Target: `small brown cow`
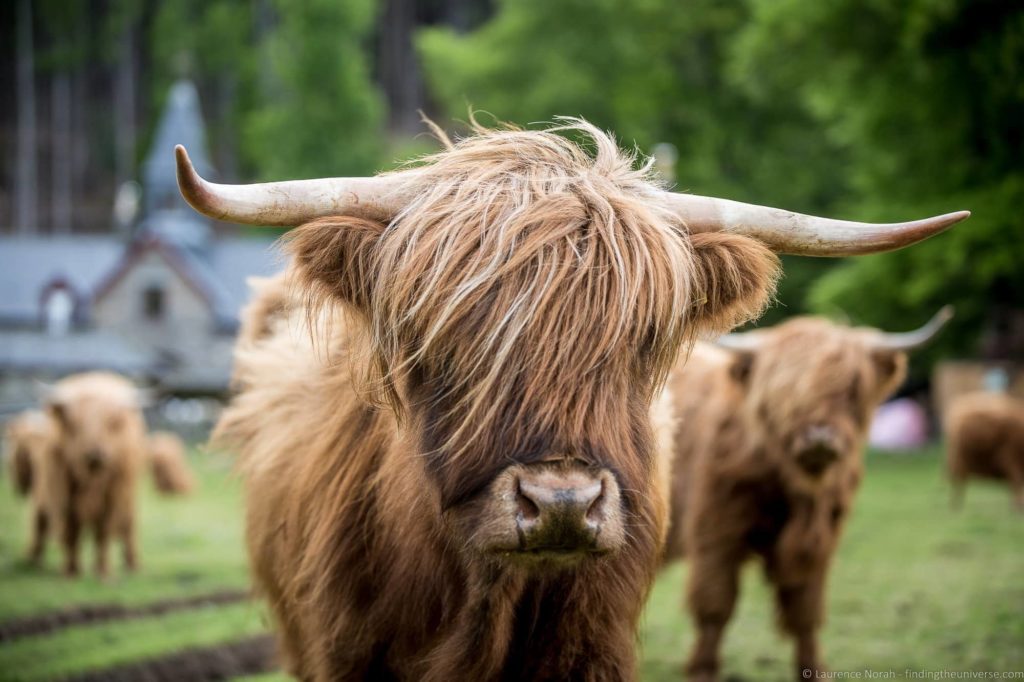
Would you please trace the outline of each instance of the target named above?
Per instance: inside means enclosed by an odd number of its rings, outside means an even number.
[[[186,453],[186,447],[180,437],[173,433],[165,431],[156,431],[149,434],[147,441],[147,453],[150,470],[156,489],[161,493],[167,495],[187,495],[195,488],[195,479],[189,466]]]
[[[666,398],[655,400],[685,341],[757,314],[770,295],[778,263],[770,249],[832,255],[894,248],[942,230],[966,214],[891,226],[856,225],[665,191],[604,133],[581,121],[557,131],[482,130],[417,166],[375,178],[342,178],[250,186],[213,185],[201,179],[178,148],[179,183],[187,200],[203,213],[250,224],[301,225],[289,238],[291,294],[282,280],[261,285],[260,298],[249,308],[236,352],[234,382],[239,394],[221,417],[216,437],[239,451],[247,489],[247,539],[256,582],[272,606],[286,667],[301,680],[621,680],[634,678],[636,625],[660,558],[667,517]],[[591,152],[569,139],[589,139]]]
[[[1006,481],[1010,487],[1016,509],[1024,513],[1024,401],[1005,394],[991,393],[975,393],[957,398],[948,409],[945,419],[945,428],[947,440],[947,468],[953,487],[953,507],[961,507],[966,483],[969,478],[975,477]]]
[[[820,669],[816,632],[822,623],[824,589],[830,562],[862,476],[861,453],[874,409],[903,381],[906,362],[905,350],[925,342],[943,325],[949,314],[945,309],[920,331],[889,335],[872,329],[851,329],[816,318],[795,318],[773,328],[723,338],[737,351],[699,344],[686,364],[678,367],[669,378],[679,421],[672,478],[671,526],[666,552],[668,560],[686,555],[689,563],[688,605],[699,634],[686,668],[691,680],[718,680],[720,641],[737,599],[740,568],[748,558],[760,558],[775,592],[780,626],[796,640],[797,679]]]
[[[57,459],[57,432],[56,425],[47,412],[32,410],[16,416],[7,423],[5,430],[5,447],[9,470],[17,493],[30,499],[30,545],[27,558],[36,565],[41,562],[46,536],[51,527],[58,523],[63,501],[66,497],[59,473],[59,463]]]
[[[52,439],[50,425],[45,413],[31,409],[10,419],[5,426],[4,452],[10,478],[15,491],[19,496],[28,496],[32,490],[33,472],[33,461],[40,457],[39,453],[45,451]]]
[[[97,372],[75,375],[56,383],[46,401],[46,409],[51,427],[52,448],[38,458],[46,464],[37,477],[33,468],[33,500],[40,500],[34,509],[35,533],[30,552],[32,559],[40,560],[45,537],[51,532],[60,539],[64,552],[64,570],[69,575],[78,575],[80,538],[83,530],[91,530],[96,543],[96,573],[102,577],[108,574],[108,547],[112,535],[122,540],[126,567],[133,570],[137,565],[135,530],[135,490],[138,471],[145,461],[145,429],[136,390],[131,383],[118,375]]]

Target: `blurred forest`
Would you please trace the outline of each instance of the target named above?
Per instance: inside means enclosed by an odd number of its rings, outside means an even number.
[[[900,221],[969,207],[974,217],[963,226],[909,250],[846,261],[788,258],[779,302],[764,322],[807,311],[846,316],[851,322],[898,330],[916,327],[944,303],[957,305],[955,324],[929,352],[932,356],[977,355],[994,360],[1024,358],[1024,3],[995,0],[580,0],[15,0],[1,4],[0,81],[16,103],[0,111],[0,146],[4,153],[0,210],[9,231],[108,230],[114,190],[135,174],[169,85],[183,75],[198,83],[218,178],[227,181],[370,173],[432,146],[418,123],[417,108],[455,129],[472,108],[494,119],[526,125],[564,115],[581,115],[649,154],[657,143],[671,143],[678,151],[675,185],[683,190],[850,219]]]

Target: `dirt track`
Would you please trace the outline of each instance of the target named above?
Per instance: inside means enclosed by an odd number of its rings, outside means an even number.
[[[162,600],[138,606],[126,606],[115,604],[103,604],[85,605],[13,619],[0,623],[0,642],[8,642],[19,638],[50,633],[70,626],[157,616],[176,611],[208,606],[218,606],[242,601],[249,598],[249,592],[244,590],[225,590],[213,593],[191,597]]]
[[[169,655],[145,659],[131,663],[63,678],[63,682],[180,682],[184,680],[191,682],[204,682],[230,679],[238,676],[255,674],[269,671],[275,668],[272,636],[261,635],[217,646],[187,649]]]

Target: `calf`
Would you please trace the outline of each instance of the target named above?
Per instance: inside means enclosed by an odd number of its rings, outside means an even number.
[[[138,470],[145,460],[145,428],[136,391],[130,382],[116,375],[97,372],[76,375],[65,379],[55,385],[46,402],[46,411],[52,427],[52,447],[47,458],[48,472],[33,480],[33,487],[44,484],[48,490],[40,496],[47,502],[40,507],[46,518],[42,529],[52,528],[64,548],[64,570],[69,575],[78,575],[80,539],[83,530],[90,530],[96,542],[96,573],[102,577],[108,574],[108,546],[112,536],[118,537],[123,545],[125,564],[129,570],[138,567],[135,533],[135,493]],[[38,556],[40,551],[34,541],[33,556]],[[41,548],[43,533],[36,537]]]

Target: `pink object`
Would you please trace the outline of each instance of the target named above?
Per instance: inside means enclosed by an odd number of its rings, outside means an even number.
[[[881,405],[876,411],[869,435],[869,443],[872,447],[888,450],[901,450],[917,448],[926,444],[928,440],[928,420],[924,409],[915,401],[909,398],[901,398]]]

